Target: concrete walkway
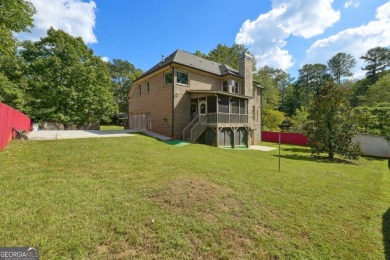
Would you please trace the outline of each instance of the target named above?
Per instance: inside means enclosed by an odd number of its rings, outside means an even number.
[[[115,137],[124,137],[135,136],[129,132],[132,132],[127,130],[119,131],[110,131],[88,130],[41,130],[39,131],[33,131],[27,134],[30,140],[46,140],[67,139],[90,138],[94,138]]]
[[[265,146],[257,145],[253,145],[249,147],[249,149],[263,151],[269,151],[276,150],[277,148]]]
[[[135,136],[134,132],[135,133],[142,133],[153,138],[163,141],[171,141],[172,138],[155,133],[150,131],[144,130],[113,130],[109,131],[89,130],[41,130],[39,131],[33,131],[27,134],[30,140],[47,140],[68,139],[91,138],[119,137],[128,137]],[[257,145],[253,145],[248,148],[250,149],[262,151],[270,151],[275,150],[278,148]]]
[[[130,130],[113,130],[109,131],[89,130],[42,130],[38,131],[33,131],[27,134],[30,140],[47,140],[68,139],[91,138],[117,137],[123,137],[136,136],[131,133],[143,133],[148,136],[164,141],[168,141],[172,139],[170,138],[150,131]]]
[[[160,134],[145,130],[141,131],[137,131],[140,132],[141,132],[151,137],[158,139],[162,141],[167,141],[172,140],[172,138],[161,135]]]
[[[89,130],[41,130],[39,131],[33,131],[27,134],[30,140],[47,140],[68,139],[91,138],[119,137],[128,137],[135,136],[134,132],[135,133],[142,133],[153,138],[163,141],[171,141],[172,138],[155,133],[150,131],[144,130],[113,130],[109,131]],[[252,145],[248,149],[263,151],[269,151],[276,150],[277,148],[265,146],[256,145]]]

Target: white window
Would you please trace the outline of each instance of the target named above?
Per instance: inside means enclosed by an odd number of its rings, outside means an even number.
[[[188,73],[180,71],[177,71],[176,74],[177,78],[177,82],[178,84],[187,85],[188,87],[189,83],[189,80]]]
[[[150,90],[150,82],[148,81],[146,81],[146,94],[149,94]]]
[[[227,81],[223,81],[222,87],[222,91],[227,92],[228,92],[228,82]]]
[[[164,85],[171,85],[173,81],[172,78],[172,73],[170,70],[169,72],[165,72],[164,75]]]
[[[239,82],[235,80],[232,80],[232,93],[239,94]]]
[[[142,91],[142,87],[139,83],[138,85],[138,96],[141,96]]]

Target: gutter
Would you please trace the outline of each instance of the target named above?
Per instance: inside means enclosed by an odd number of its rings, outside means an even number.
[[[143,74],[138,78],[133,81],[134,82],[136,82],[142,79],[159,70],[163,68],[168,66],[172,68],[172,65],[178,64],[177,65],[192,69],[194,69],[200,71],[217,76],[221,77],[225,76],[230,75],[240,78],[244,78],[243,77],[238,75],[239,74],[234,73],[220,74],[216,74],[212,72],[191,66],[173,61],[157,69],[152,71],[148,71]],[[223,65],[222,63],[221,65]]]
[[[174,68],[170,63],[169,67],[170,66],[172,70],[172,126],[171,135],[173,139],[174,137],[174,110],[175,94],[175,88],[174,90],[175,83],[174,85],[175,81]]]

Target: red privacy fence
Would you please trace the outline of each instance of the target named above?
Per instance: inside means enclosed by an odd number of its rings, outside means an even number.
[[[30,131],[31,123],[31,119],[24,114],[0,102],[0,150],[4,149],[8,144],[12,138],[13,132],[12,128],[16,128],[18,130],[23,130]]]
[[[302,134],[296,133],[290,133],[282,132],[281,134],[280,132],[281,138],[281,143],[285,144],[289,144],[306,146],[308,142],[308,140],[306,136]],[[262,141],[278,143],[279,141],[279,132],[274,132],[262,131]]]

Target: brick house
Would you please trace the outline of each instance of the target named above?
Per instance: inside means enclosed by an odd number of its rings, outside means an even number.
[[[228,147],[249,146],[259,142],[261,134],[261,98],[263,89],[258,82],[253,81],[253,59],[249,54],[244,54],[239,57],[239,71],[225,65],[213,62],[181,50],[177,50],[135,80],[129,93],[129,129],[149,130],[169,137],[216,146]]]

